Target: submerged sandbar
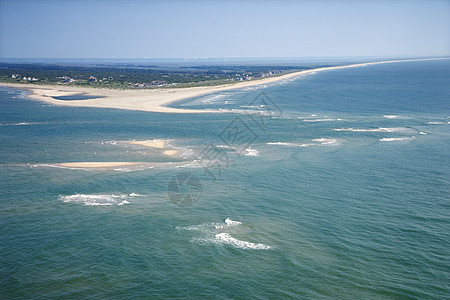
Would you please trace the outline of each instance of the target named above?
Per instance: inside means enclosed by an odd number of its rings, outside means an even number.
[[[139,164],[140,163],[134,162],[71,162],[67,163],[61,163],[57,164],[58,166],[70,168],[107,168],[118,167],[131,166],[135,166]]]
[[[159,149],[163,149],[166,147],[166,143],[169,141],[164,140],[156,139],[154,140],[135,141],[132,141],[128,143],[130,144],[139,145],[148,147],[153,148]]]

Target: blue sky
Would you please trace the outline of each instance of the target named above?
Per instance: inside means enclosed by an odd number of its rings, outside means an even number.
[[[450,1],[438,0],[385,1],[381,0],[367,1],[327,1],[323,0],[307,1],[230,0],[226,1],[151,1],[137,0],[119,1],[85,0],[69,1],[26,1],[0,0],[0,57],[7,58],[167,58],[258,57],[361,56],[411,56],[450,56]]]

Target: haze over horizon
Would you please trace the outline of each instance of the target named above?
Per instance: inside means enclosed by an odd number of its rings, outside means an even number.
[[[7,58],[254,58],[342,57],[362,56],[371,57],[418,57],[450,55],[450,2],[437,0],[427,1],[379,1],[373,2],[341,1],[337,3],[329,1],[286,1],[281,4],[274,1],[229,1],[225,3],[212,3],[205,1],[130,1],[126,3],[119,1],[19,1],[0,0],[0,57]]]

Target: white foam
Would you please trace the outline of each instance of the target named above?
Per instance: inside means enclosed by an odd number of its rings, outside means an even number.
[[[190,241],[205,244],[223,244],[230,245],[236,248],[243,249],[249,249],[264,250],[273,249],[273,247],[259,243],[254,243],[237,239],[231,236],[230,233],[235,233],[240,231],[246,227],[239,221],[231,220],[230,218],[226,218],[224,222],[218,223],[206,223],[199,225],[195,225],[183,227],[176,227],[177,230],[198,231],[202,233],[202,237],[195,237]]]
[[[390,119],[395,119],[400,117],[397,115],[383,115],[383,117]]]
[[[322,145],[327,145],[336,144],[337,142],[337,140],[336,139],[328,138],[319,138],[317,139],[313,139],[314,142],[318,142]]]
[[[242,105],[239,107],[244,108],[254,108],[255,109],[260,108],[260,106],[254,105]]]
[[[214,228],[217,229],[224,229],[240,225],[242,224],[241,222],[232,220],[228,218],[226,218],[224,222],[225,223],[220,223],[214,224]]]
[[[127,195],[102,194],[73,194],[75,195],[63,196],[58,197],[64,202],[67,203],[76,203],[83,204],[87,206],[105,206],[118,205],[122,205],[130,203],[126,199]]]
[[[428,122],[428,124],[435,125],[449,124],[448,123],[450,122],[438,121],[430,121],[432,122]]]
[[[228,218],[226,218],[224,222],[229,226],[233,226],[240,225],[243,223],[241,222],[232,220]]]
[[[204,232],[214,231],[214,234],[218,232],[216,230],[230,229],[235,228],[240,225],[242,225],[242,223],[238,221],[232,220],[228,218],[227,218],[223,221],[225,222],[215,223],[206,223],[198,225],[194,225],[183,227],[177,226],[176,229],[178,230],[199,231],[206,231]]]
[[[298,144],[285,142],[269,142],[265,144],[270,145],[276,145],[291,146],[298,146]]]
[[[217,94],[219,95],[215,95],[211,96],[201,99],[201,102],[204,103],[214,103],[219,101],[222,100],[222,99],[230,96],[230,94]],[[192,101],[190,104],[192,105]]]
[[[143,196],[143,195],[135,193],[132,193],[128,195],[131,197],[139,197]]]
[[[315,145],[317,145],[318,144],[308,143],[297,143],[279,142],[268,142],[267,145],[277,145],[281,146],[298,147],[307,147]]]
[[[245,249],[265,250],[272,249],[272,247],[261,243],[254,243],[246,241],[242,241],[238,239],[231,237],[231,235],[227,233],[220,233],[215,235],[215,238],[218,243],[221,243],[230,245],[236,248]]]
[[[403,127],[389,128],[384,128],[381,127],[377,128],[364,129],[358,128],[338,128],[333,130],[335,131],[339,131],[358,132],[399,132],[411,130],[411,129]]]
[[[337,121],[341,121],[344,119],[335,119],[329,118],[326,118],[322,119],[305,119],[302,121],[307,122],[330,122]]]
[[[306,147],[324,145],[334,145],[338,144],[338,140],[337,139],[327,138],[318,138],[311,140],[315,143],[299,143],[279,142],[269,142],[265,144],[270,145],[289,146],[294,147]]]
[[[214,147],[221,148],[232,148],[230,146],[226,145],[217,145]]]
[[[425,132],[419,132],[419,134],[424,135],[428,134]]]
[[[410,141],[415,139],[415,136],[410,136],[412,137],[406,137],[390,138],[384,138],[380,139],[380,141],[385,142],[402,141]]]
[[[249,148],[245,150],[248,152],[243,155],[248,156],[252,156],[254,157],[259,156],[259,151],[258,151],[255,149]]]
[[[27,122],[21,122],[17,123],[8,123],[0,124],[0,126],[22,126],[27,125],[40,124],[37,122],[33,123]]]

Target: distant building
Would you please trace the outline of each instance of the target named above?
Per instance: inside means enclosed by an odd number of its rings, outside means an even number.
[[[88,80],[90,82],[96,82],[97,80],[97,78],[93,76],[90,76]]]
[[[138,88],[144,88],[148,86],[148,84],[146,83],[136,83],[132,86]]]
[[[168,84],[164,81],[156,80],[155,80],[150,83],[155,86],[160,86]]]
[[[61,83],[71,83],[75,81],[75,80],[67,76],[63,76],[62,78],[61,76],[62,80]]]

